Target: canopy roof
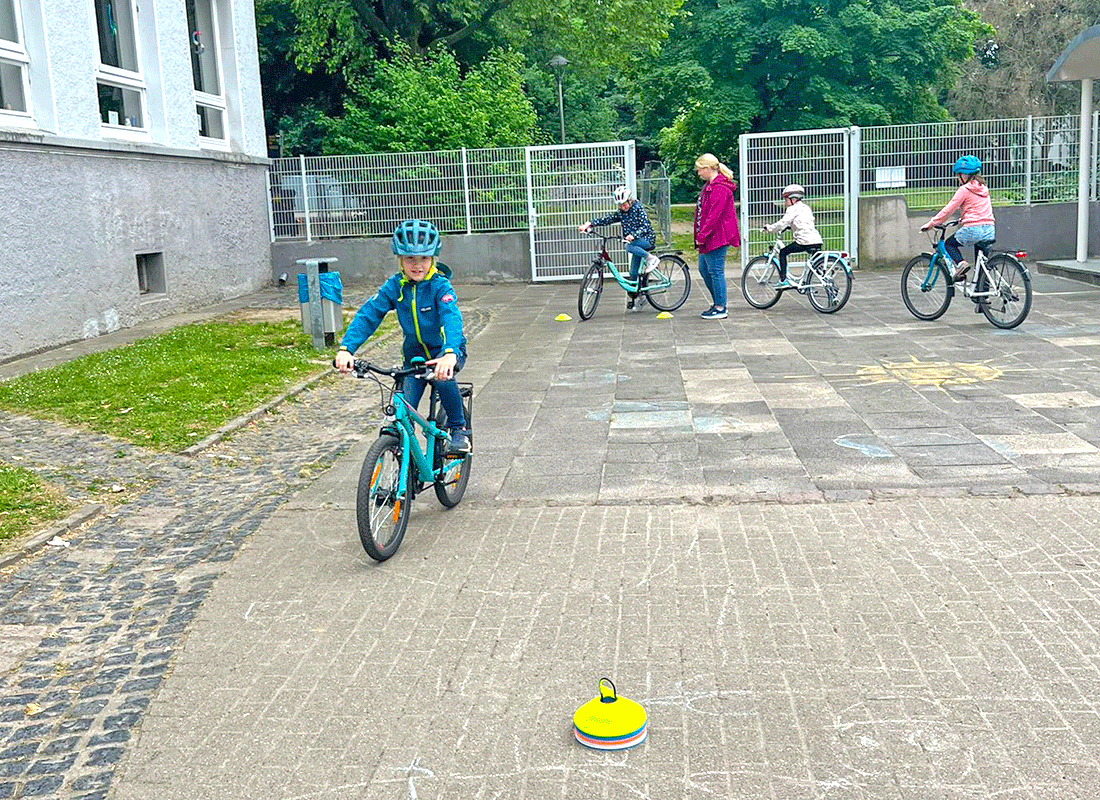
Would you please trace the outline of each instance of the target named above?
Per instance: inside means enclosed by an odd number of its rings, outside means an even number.
[[[1095,25],[1080,33],[1066,48],[1047,74],[1046,81],[1050,83],[1077,81],[1100,78],[1100,25]]]

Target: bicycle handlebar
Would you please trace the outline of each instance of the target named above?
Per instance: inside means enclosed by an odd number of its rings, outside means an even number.
[[[415,377],[426,380],[434,380],[434,370],[430,367],[423,364],[406,367],[395,366],[387,368],[381,368],[363,359],[355,359],[352,368],[352,373],[358,378],[365,378],[369,372],[399,380],[408,377]],[[335,368],[335,358],[332,363]]]

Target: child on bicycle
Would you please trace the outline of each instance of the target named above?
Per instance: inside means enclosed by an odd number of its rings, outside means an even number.
[[[612,194],[619,209],[608,216],[594,219],[577,227],[580,232],[587,232],[594,226],[603,226],[615,223],[621,223],[625,249],[631,256],[629,277],[631,281],[637,281],[643,258],[645,262],[645,272],[649,272],[659,264],[660,258],[651,252],[656,244],[656,235],[643,205],[637,200],[632,198],[629,188],[624,185],[616,188]],[[628,292],[627,310],[634,310],[638,292]]]
[[[403,352],[406,368],[416,356],[426,358],[426,365],[434,367],[435,385],[447,415],[450,439],[446,454],[462,455],[471,451],[471,444],[459,388],[453,376],[462,369],[467,357],[466,340],[456,295],[449,279],[449,270],[440,271],[434,259],[440,249],[440,234],[434,223],[418,220],[408,220],[397,226],[392,237],[392,250],[397,257],[400,269],[383,284],[377,292],[362,305],[344,333],[335,361],[336,368],[345,374],[353,367],[353,353],[373,334],[389,311],[394,310],[404,335]],[[403,389],[405,400],[416,409],[427,385],[425,379],[406,378]]]
[[[792,288],[787,278],[787,261],[790,254],[799,252],[814,253],[821,249],[823,240],[815,225],[814,215],[810,206],[804,202],[805,190],[803,186],[793,183],[783,188],[782,197],[786,205],[786,212],[777,222],[764,226],[764,231],[771,233],[791,228],[794,240],[779,251],[779,282],[775,288],[782,290]]]
[[[995,239],[995,222],[989,192],[981,173],[982,163],[975,155],[964,155],[957,159],[953,167],[953,171],[959,186],[950,201],[928,222],[919,229],[923,232],[934,226],[943,224],[956,209],[961,209],[961,224],[954,234],[944,242],[949,254],[956,265],[955,280],[962,278],[970,266],[962,257],[961,247]]]

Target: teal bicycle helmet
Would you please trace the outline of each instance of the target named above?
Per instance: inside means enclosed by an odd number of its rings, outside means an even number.
[[[398,225],[392,236],[392,248],[395,255],[402,256],[435,256],[439,253],[441,245],[441,239],[439,231],[434,224],[420,220],[406,220]]]
[[[970,155],[964,155],[957,159],[953,168],[953,174],[957,174],[972,175],[980,172],[982,168],[982,163],[976,156]]]

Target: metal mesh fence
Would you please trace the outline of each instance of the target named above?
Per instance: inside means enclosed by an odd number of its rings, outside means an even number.
[[[663,164],[657,161],[648,161],[637,176],[637,197],[644,206],[658,237],[657,248],[667,248],[672,246],[671,225],[670,178]]]
[[[964,121],[871,127],[861,129],[859,194],[904,194],[910,209],[938,209],[946,203],[956,188],[952,175],[952,166],[960,155],[968,153],[978,156],[983,164],[983,173],[995,206],[1074,201],[1077,195],[1079,139],[1079,115],[994,120]]]

